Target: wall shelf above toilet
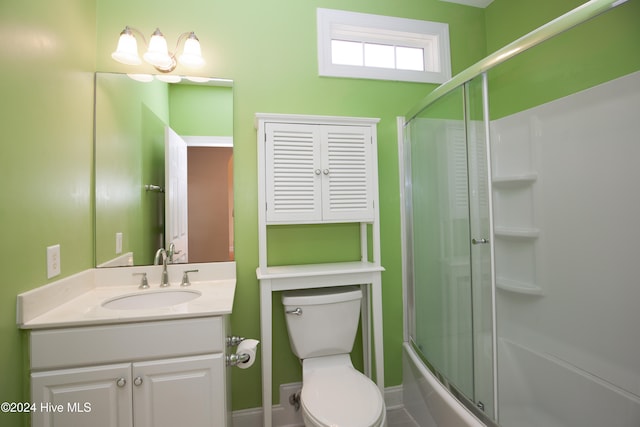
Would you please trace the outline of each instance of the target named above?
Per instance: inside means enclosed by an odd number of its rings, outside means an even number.
[[[260,282],[262,353],[262,392],[264,427],[272,427],[272,293],[288,290],[358,285],[362,288],[361,318],[365,375],[374,379],[380,391],[384,394],[381,273],[384,269],[380,263],[380,241],[377,162],[377,124],[380,119],[324,116],[308,116],[256,113],[258,157],[258,210],[259,264],[255,272]],[[270,266],[267,257],[267,228],[272,225],[305,224],[325,224],[329,223],[359,223],[360,260],[341,262]]]

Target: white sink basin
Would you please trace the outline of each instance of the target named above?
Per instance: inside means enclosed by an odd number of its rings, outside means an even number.
[[[168,290],[147,291],[115,297],[102,302],[102,306],[109,309],[125,310],[148,309],[166,307],[184,303],[192,300],[201,296],[200,292],[193,290],[187,290],[183,289],[177,290]]]

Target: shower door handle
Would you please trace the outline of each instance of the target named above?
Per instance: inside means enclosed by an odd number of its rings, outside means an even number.
[[[472,244],[476,245],[479,244],[485,244],[489,243],[489,240],[484,238],[480,238],[480,239],[473,238],[472,240]]]

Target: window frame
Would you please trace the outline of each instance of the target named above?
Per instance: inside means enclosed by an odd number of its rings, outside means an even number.
[[[451,78],[449,35],[448,24],[443,23],[338,10],[317,8],[318,71],[320,76],[374,79],[442,84]],[[424,49],[425,69],[430,61],[438,67],[437,71],[421,71],[336,64],[332,64],[332,40],[352,41],[363,43],[383,44],[404,47],[418,47]]]

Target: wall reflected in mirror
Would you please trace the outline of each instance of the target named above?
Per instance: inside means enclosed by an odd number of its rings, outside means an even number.
[[[184,79],[179,83],[169,83],[154,79],[146,82],[136,81],[125,74],[96,73],[95,90],[95,259],[97,267],[153,264],[156,250],[170,246],[172,230],[178,229],[185,233],[184,247],[175,258],[175,262],[213,262],[234,260],[233,217],[233,90],[231,80],[213,79],[206,82],[195,82]],[[186,187],[184,197],[175,197],[180,181],[168,167],[174,163],[166,142],[170,128],[186,147],[186,170],[177,167]]]

